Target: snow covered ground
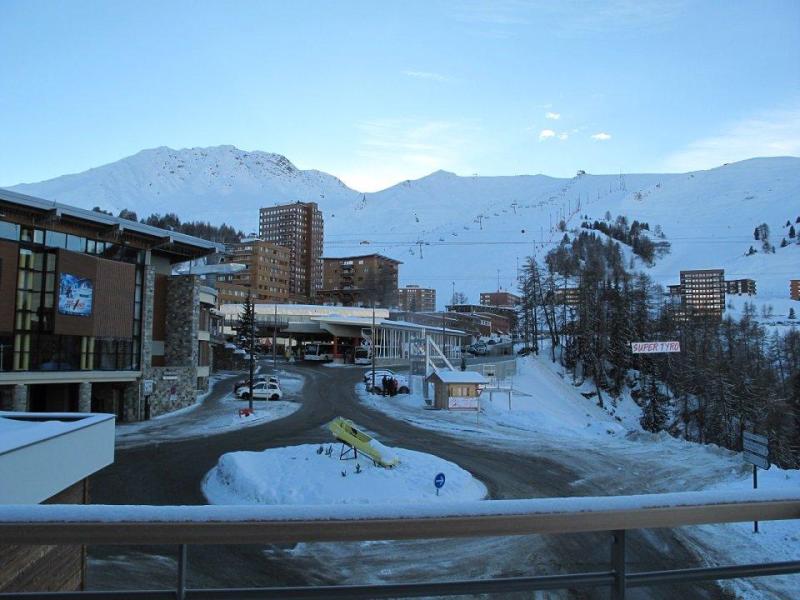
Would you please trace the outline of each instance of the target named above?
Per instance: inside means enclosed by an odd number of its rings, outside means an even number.
[[[323,445],[311,444],[265,450],[261,452],[234,452],[223,455],[216,466],[208,474],[203,483],[203,491],[210,503],[226,505],[250,504],[290,505],[348,504],[402,504],[429,505],[436,502],[479,500],[488,494],[485,486],[457,465],[432,455],[400,448],[392,448],[391,452],[400,459],[400,464],[390,469],[375,466],[370,459],[343,461],[339,459],[340,443]],[[437,497],[433,480],[438,473],[445,473],[446,483]]]
[[[118,425],[116,434],[117,445],[121,447],[131,447],[149,443],[175,441],[217,434],[240,428],[272,421],[286,417],[299,409],[301,405],[297,401],[303,386],[303,379],[292,373],[280,370],[278,374],[285,400],[276,401],[254,401],[255,412],[249,416],[240,416],[238,410],[249,406],[248,401],[236,398],[232,391],[212,401],[206,401],[215,391],[215,387],[222,382],[226,385],[232,385],[232,381],[245,376],[240,374],[232,380],[231,373],[222,373],[212,376],[209,387],[209,391],[198,397],[198,402],[188,407],[143,422]]]
[[[638,422],[640,408],[628,397],[615,405],[606,398],[607,411],[598,407],[596,398],[587,398],[580,393],[590,390],[573,386],[568,375],[545,356],[518,359],[518,375],[504,383],[514,385],[510,411],[506,394],[496,394],[490,404],[487,391],[481,396],[481,413],[429,410],[421,396],[404,394],[389,398],[368,394],[361,383],[356,390],[363,402],[399,419],[453,436],[469,438],[471,443],[490,446],[501,445],[523,454],[546,456],[570,467],[581,476],[570,484],[576,495],[646,494],[687,491],[752,489],[752,467],[743,461],[740,454],[714,445],[703,445],[674,438],[663,432],[655,434],[642,430]],[[800,521],[764,522],[758,535],[752,534],[752,523],[701,526],[681,528],[678,534],[711,564],[796,560],[800,554]],[[800,585],[800,575],[745,581],[731,581],[723,584],[742,598],[764,598],[770,592],[781,598],[793,598]],[[800,491],[800,471],[773,468],[759,474],[759,489],[778,490],[795,488]]]

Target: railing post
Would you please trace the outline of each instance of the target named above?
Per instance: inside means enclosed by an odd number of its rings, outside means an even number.
[[[180,544],[179,547],[177,580],[176,589],[176,594],[177,600],[184,600],[185,598],[186,581],[187,561],[187,544]]]
[[[612,596],[613,600],[625,600],[626,594],[626,549],[625,530],[618,530],[613,532],[613,540],[611,556],[612,568],[614,575],[614,582],[612,590]]]

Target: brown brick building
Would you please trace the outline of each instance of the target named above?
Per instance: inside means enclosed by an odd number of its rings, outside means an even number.
[[[790,280],[790,295],[791,299],[796,300],[800,300],[800,279]]]
[[[725,282],[726,294],[733,295],[756,295],[756,282],[752,279],[739,279],[735,280],[726,280]]]
[[[290,301],[290,249],[256,238],[251,238],[235,244],[226,245],[226,257],[222,262],[245,264],[245,270],[218,277],[218,289],[234,302],[242,302],[247,294],[242,288],[250,291],[254,302],[264,302],[285,303]],[[235,287],[225,288],[224,283]],[[220,300],[221,304],[226,302]]]
[[[409,285],[398,289],[398,306],[401,311],[416,312],[432,312],[436,310],[436,290],[431,288],[422,288],[416,285]]]
[[[260,208],[259,236],[262,240],[285,247],[289,250],[289,277],[288,288],[291,301],[302,302],[311,301],[322,285],[323,221],[322,213],[315,202],[297,203]]]
[[[331,304],[338,304],[346,306],[369,306],[374,300],[376,307],[396,307],[398,302],[398,268],[401,262],[379,254],[323,259],[324,266],[323,287],[317,294],[318,301]]]
[[[502,307],[513,307],[519,305],[520,301],[520,297],[507,291],[498,291],[496,292],[484,292],[480,293],[480,304],[485,306]]]
[[[684,306],[691,314],[700,315],[721,315],[725,308],[725,298],[726,288],[723,269],[709,269],[705,270],[689,270],[680,272],[681,288],[683,292],[682,298]]]

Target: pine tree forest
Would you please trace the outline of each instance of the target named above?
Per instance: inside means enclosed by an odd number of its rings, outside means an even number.
[[[610,408],[627,392],[642,409],[641,426],[648,431],[663,431],[697,442],[714,444],[740,451],[742,432],[746,430],[769,436],[771,461],[785,468],[800,468],[800,330],[770,332],[758,322],[755,308],[748,303],[740,318],[691,315],[644,274],[628,272],[619,242],[584,231],[571,239],[567,236],[540,261],[535,256],[527,259],[520,273],[520,290],[522,298],[521,324],[529,346],[535,352],[547,352],[552,361],[559,361],[577,384],[590,383],[594,390],[593,398],[601,407]],[[681,353],[644,355],[631,353],[631,341],[679,340]]]

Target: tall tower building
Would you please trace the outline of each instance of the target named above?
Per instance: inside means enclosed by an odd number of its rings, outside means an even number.
[[[260,208],[259,237],[267,242],[271,242],[289,249],[289,295],[291,300],[298,302],[312,302],[318,290],[322,288],[323,270],[322,256],[323,250],[323,220],[322,213],[315,202],[298,202],[294,203]]]

